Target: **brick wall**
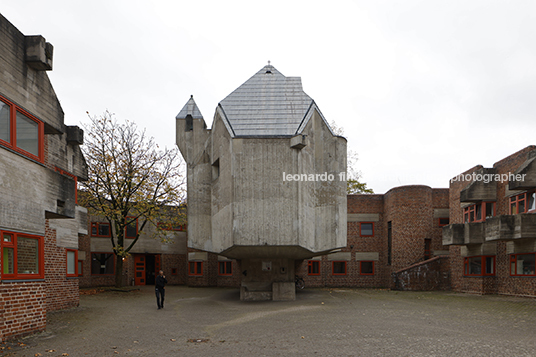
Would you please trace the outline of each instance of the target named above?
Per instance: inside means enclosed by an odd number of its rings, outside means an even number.
[[[360,222],[351,220],[347,224],[347,246],[342,248],[341,252],[350,252],[350,258],[347,262],[347,275],[333,275],[332,263],[325,255],[320,261],[320,276],[308,276],[308,260],[297,262],[296,271],[298,275],[303,277],[308,287],[361,287],[366,288],[375,287],[379,288],[391,286],[391,272],[407,267],[417,262],[424,260],[425,239],[431,239],[431,245],[430,250],[447,250],[442,244],[442,234],[437,219],[434,219],[434,209],[448,209],[449,203],[449,189],[435,189],[425,186],[402,186],[391,190],[384,195],[379,194],[369,195],[348,195],[348,215],[375,214],[379,218],[374,223],[374,237],[360,236]],[[363,253],[378,253],[378,259],[374,263],[374,275],[361,275],[360,270],[360,262],[356,259]],[[388,265],[388,222],[392,222],[392,263]]]
[[[462,257],[462,248],[458,246],[450,246],[451,268],[451,282],[452,290],[456,291],[483,294],[496,293],[510,295],[536,296],[536,277],[524,277],[510,276],[510,256],[507,251],[507,242],[500,242],[496,243],[496,276],[482,277],[464,276],[464,257]],[[529,146],[497,162],[493,166],[498,174],[514,173],[525,161],[528,153],[536,148],[536,146]],[[460,192],[471,183],[464,181],[451,181],[450,188],[450,223],[463,223],[463,212],[460,201]],[[498,181],[497,187],[496,215],[509,215],[509,198],[505,197],[508,183]],[[479,165],[468,170],[462,174],[471,174],[483,167]]]
[[[49,228],[49,223],[47,219],[45,231],[45,270],[46,292],[46,311],[53,311],[78,306],[79,304],[79,282],[77,277],[69,278],[66,277],[66,248],[56,246],[56,231]]]
[[[10,283],[4,282],[0,284],[0,341],[22,336],[44,330],[46,326],[46,284],[43,282],[26,282]]]

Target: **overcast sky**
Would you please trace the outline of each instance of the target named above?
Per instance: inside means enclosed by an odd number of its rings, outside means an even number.
[[[41,34],[54,45],[54,69],[49,74],[64,111],[67,125],[87,122],[86,110],[97,116],[108,109],[120,120],[128,119],[143,127],[163,146],[175,146],[175,117],[192,93],[209,127],[218,103],[270,61],[284,76],[301,76],[304,91],[313,98],[328,121],[344,128],[350,149],[360,154],[357,165],[366,183],[378,194],[397,186],[411,184],[447,187],[450,178],[478,164],[489,166],[506,156],[536,142],[536,1],[410,1],[277,1],[193,1],[117,1],[113,0],[63,1],[0,0],[0,12],[26,35]]]

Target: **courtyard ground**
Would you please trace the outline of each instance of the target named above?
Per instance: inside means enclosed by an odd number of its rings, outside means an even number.
[[[287,356],[291,355],[346,356],[536,356],[536,299],[497,296],[478,296],[448,292],[400,292],[385,290],[347,289],[306,289],[298,292],[296,302],[240,302],[238,289],[206,288],[192,288],[181,286],[167,286],[165,309],[157,310],[153,287],[147,286],[138,291],[128,292],[105,292],[94,295],[82,295],[79,308],[47,314],[49,323],[45,332],[5,345],[4,356],[259,356]]]

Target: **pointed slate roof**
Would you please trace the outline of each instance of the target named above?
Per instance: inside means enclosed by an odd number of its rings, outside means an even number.
[[[203,119],[203,117],[193,98],[193,94],[188,101],[177,115],[175,119],[184,119],[189,115],[191,115],[193,119]]]
[[[231,128],[235,136],[267,136],[294,135],[314,102],[303,90],[300,77],[286,77],[270,65],[267,65],[249,79],[219,103],[220,108],[224,114],[224,119]]]

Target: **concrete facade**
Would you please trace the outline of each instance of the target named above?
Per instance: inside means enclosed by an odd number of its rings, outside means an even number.
[[[449,246],[451,259],[451,279],[452,289],[456,291],[483,294],[496,293],[510,295],[536,296],[536,276],[535,269],[536,247],[536,209],[535,201],[536,177],[536,146],[529,146],[495,163],[492,168],[485,168],[479,165],[453,178],[450,185],[450,208],[451,224],[443,228],[443,243]]]
[[[267,65],[222,101],[217,107],[211,129],[208,129],[199,109],[192,97],[176,117],[177,144],[187,164],[188,196],[188,246],[194,248],[239,260],[242,277],[242,299],[271,298],[272,283],[294,283],[294,261],[322,254],[346,246],[346,180],[341,175],[346,174],[346,140],[333,134],[314,101],[303,92],[300,78],[285,77],[272,66]]]
[[[44,329],[46,324],[46,312],[78,305],[78,280],[76,272],[76,259],[78,247],[78,235],[87,233],[85,222],[87,214],[85,209],[77,206],[77,181],[87,179],[87,167],[79,147],[83,142],[83,133],[78,127],[64,125],[64,114],[47,75],[45,71],[52,69],[53,46],[41,36],[25,36],[0,14],[0,230],[1,244],[0,265],[1,269],[0,286],[0,341]]]

